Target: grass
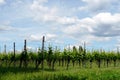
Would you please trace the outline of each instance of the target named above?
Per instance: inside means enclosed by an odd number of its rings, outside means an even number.
[[[39,66],[39,69],[36,70],[34,64],[29,64],[28,68],[19,68],[18,66],[20,65],[16,65],[17,67],[14,67],[12,64],[9,68],[8,65],[6,68],[6,64],[4,64],[1,66],[0,67],[0,80],[120,80],[120,65],[118,64],[117,63],[117,67],[114,67],[111,63],[108,68],[103,66],[103,65],[102,63],[101,68],[98,68],[98,67],[94,61],[92,69],[91,67],[90,69],[89,63],[87,63],[86,68],[79,67],[79,65],[78,64],[73,67],[71,63],[68,70],[66,70],[66,66],[62,67],[63,66],[58,66],[58,64],[55,65],[55,69],[54,71],[50,69],[49,68],[46,64],[44,67],[44,72]]]
[[[84,69],[86,68],[73,67],[75,68],[71,67],[70,68],[69,70],[63,69],[65,68],[60,68],[54,71],[52,71],[48,69],[44,69],[44,71],[40,70],[42,69],[36,70],[33,68],[26,68],[28,69],[23,68],[19,69],[20,68],[14,68],[10,67],[10,68],[1,67],[0,70],[0,80],[120,80],[120,68],[116,67],[117,68],[112,67],[108,68],[94,68],[90,69],[88,68]]]

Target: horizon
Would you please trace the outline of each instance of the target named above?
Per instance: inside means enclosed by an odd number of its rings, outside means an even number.
[[[46,45],[46,40],[44,43],[45,46],[44,47],[45,50],[48,50],[49,46],[50,48],[51,46],[53,51],[56,50],[56,47],[58,51],[59,49],[61,52],[65,50],[64,49],[70,50],[68,49],[72,50],[74,46],[75,47],[76,47],[78,50],[80,46],[83,48],[85,47],[86,51],[90,52],[88,51],[92,52],[93,51],[102,51],[100,50],[107,52],[112,52],[110,51],[119,52],[120,47],[119,49],[119,47],[115,47],[117,48],[113,50],[100,48],[96,49],[98,48],[89,48],[89,46],[87,46],[86,42],[84,42],[80,45],[76,45],[78,46],[74,45],[71,45],[69,44],[63,47],[57,46],[59,45],[54,45],[54,42],[53,44],[48,42]],[[28,51],[38,52],[38,49],[42,49],[42,41],[41,39],[41,43],[39,42],[40,45],[37,47],[31,47],[27,45],[29,45],[27,40],[25,39],[23,41],[23,45],[21,46],[18,45],[16,46],[16,44],[17,43],[13,42],[13,45],[11,45],[12,49],[11,47],[9,51],[7,44],[6,46],[6,44],[1,47],[0,45],[0,53],[10,53],[14,51],[14,46],[13,48],[14,44],[15,43],[15,49],[15,50],[18,54],[20,51],[20,54],[23,50],[24,52],[24,44],[25,46],[24,41],[26,40],[26,44],[27,50]],[[21,50],[20,48],[19,49],[18,46],[21,47]],[[16,49],[16,47],[17,47],[18,49]]]

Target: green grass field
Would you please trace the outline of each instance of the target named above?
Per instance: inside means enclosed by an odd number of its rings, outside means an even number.
[[[16,68],[12,67],[8,68],[2,67],[0,69],[0,80],[120,80],[120,68],[116,67],[102,68],[95,68],[95,67],[91,69],[89,68],[81,68],[77,66],[75,67],[71,66],[68,71],[67,69],[66,71],[66,68],[64,67],[58,67],[53,71],[47,68],[44,69],[44,71],[40,69],[35,70],[34,68],[26,68],[28,69],[23,68],[19,69],[21,68]]]

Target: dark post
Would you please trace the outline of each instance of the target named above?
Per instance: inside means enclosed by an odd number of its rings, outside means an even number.
[[[15,66],[15,61],[16,63],[15,56],[15,42],[13,43],[14,53],[14,68]]]
[[[14,59],[15,57],[15,42],[13,43],[14,53]]]
[[[26,51],[26,39],[24,42],[24,51]]]
[[[25,57],[24,55],[25,59],[24,61],[25,65],[25,69],[27,66],[27,51],[26,44],[27,42],[28,41],[24,40],[24,53]]]
[[[117,52],[119,55],[119,47],[117,47]]]
[[[0,54],[1,52],[1,45],[0,47]]]
[[[86,43],[84,41],[84,52],[86,55]]]
[[[45,36],[43,36],[42,43],[42,52],[41,50],[42,56],[42,64],[41,65],[43,70],[44,68],[44,46],[45,40]]]
[[[86,68],[86,43],[84,41],[84,49],[83,60],[83,67]]]
[[[4,53],[6,53],[6,45],[4,45]]]

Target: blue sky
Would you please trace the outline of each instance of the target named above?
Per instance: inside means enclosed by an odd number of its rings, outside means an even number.
[[[34,50],[39,47],[41,47],[41,40],[43,35],[46,36],[46,45],[47,47],[50,43],[52,46],[58,46],[59,48],[63,48],[68,46],[69,44],[71,47],[75,45],[76,46],[83,45],[83,42],[86,42],[87,48],[90,49],[95,48],[93,49],[98,49],[102,48],[106,50],[115,50],[118,45],[119,47],[120,41],[120,1],[118,0],[0,0],[0,41],[1,51],[5,50],[4,49],[3,47],[6,43],[7,47],[7,50],[10,51],[12,50],[13,42],[16,42],[16,49],[18,50],[22,50],[23,48],[24,39],[27,39],[28,42],[27,45],[28,48],[33,48]]]

